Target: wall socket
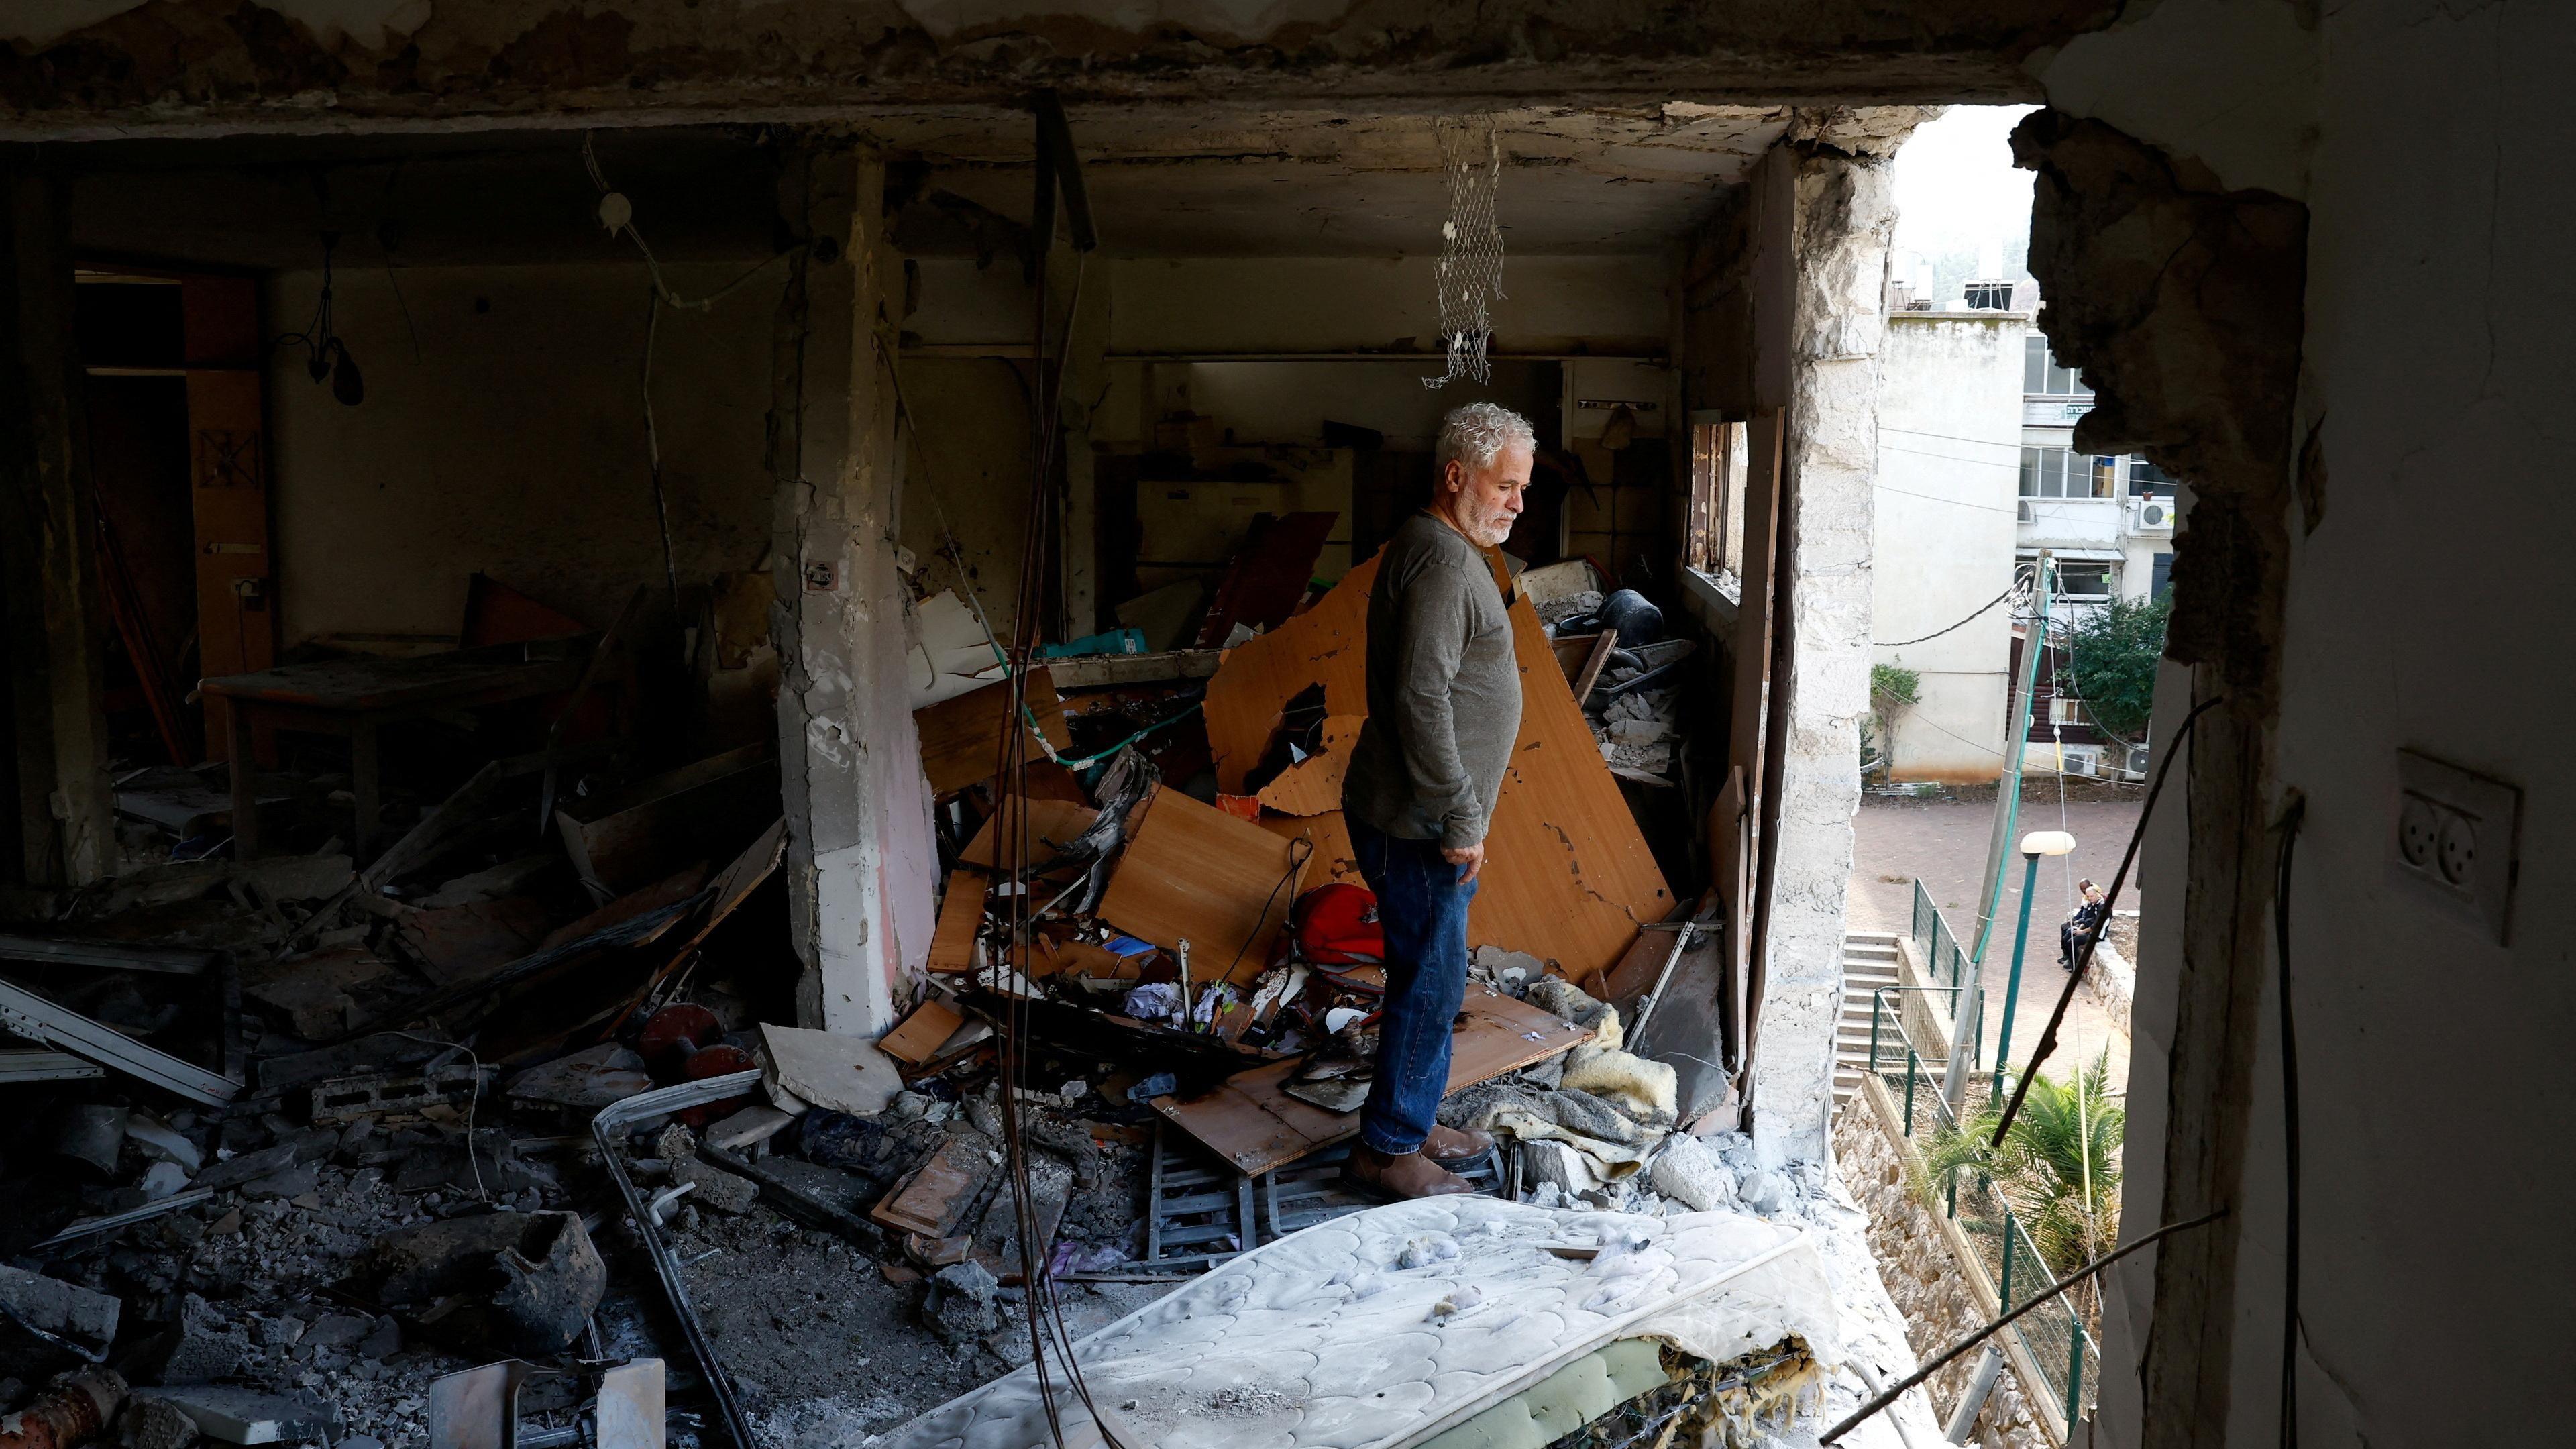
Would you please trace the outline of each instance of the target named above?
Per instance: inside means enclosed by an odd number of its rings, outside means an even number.
[[[2403,748],[2398,753],[2399,782],[2389,868],[2391,876],[2409,882],[2456,915],[2483,926],[2498,944],[2509,944],[2510,911],[2517,877],[2521,790]]]

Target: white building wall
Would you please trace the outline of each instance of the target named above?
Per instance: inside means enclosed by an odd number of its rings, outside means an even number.
[[[1911,641],[1954,624],[2007,588],[2014,568],[2017,472],[2022,422],[2022,348],[2029,321],[2020,313],[1982,312],[1891,312],[1882,370],[1875,554],[1875,637],[1883,641]],[[2000,606],[1937,638],[1874,650],[1874,662],[1912,669],[1920,676],[1920,702],[1895,724],[1891,778],[1902,781],[1986,782],[1998,777],[2004,740],[2011,610]]]

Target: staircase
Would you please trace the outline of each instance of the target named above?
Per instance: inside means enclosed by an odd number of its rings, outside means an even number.
[[[1899,985],[1898,937],[1894,933],[1848,932],[1846,937],[1842,1007],[1837,1026],[1833,1097],[1837,1109],[1857,1092],[1870,1052],[1874,992],[1879,988]]]

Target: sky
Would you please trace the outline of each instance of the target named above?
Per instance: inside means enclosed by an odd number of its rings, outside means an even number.
[[[1972,275],[1982,276],[1999,258],[2002,277],[2024,278],[2033,174],[2013,166],[2007,137],[2015,124],[2036,107],[1961,107],[1917,129],[1901,148],[1894,161],[1894,185],[1899,214],[1894,241],[1896,248],[1921,255],[1949,294]]]

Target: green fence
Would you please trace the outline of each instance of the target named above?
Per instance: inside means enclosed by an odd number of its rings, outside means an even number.
[[[1966,955],[1918,878],[1913,886],[1911,935],[1917,952],[1932,983],[1956,991],[1966,974]]]
[[[1936,1208],[1957,1225],[1981,1260],[2005,1312],[2033,1298],[2074,1265],[2048,1265],[1991,1183],[1972,1170],[1958,1169],[1936,1186]],[[1951,988],[1880,988],[1874,994],[1868,1066],[1898,1107],[1903,1134],[1909,1139],[1927,1138],[1957,1125],[1940,1092],[1947,1045],[1921,1042],[1909,1033],[1898,996]],[[2074,1307],[2061,1297],[2040,1305],[2006,1331],[2017,1334],[2072,1425],[2090,1412],[2099,1365],[2099,1350]],[[1995,1083],[1991,1075],[1981,1072],[1970,1075],[1963,1110],[1971,1119],[1986,1108]]]

